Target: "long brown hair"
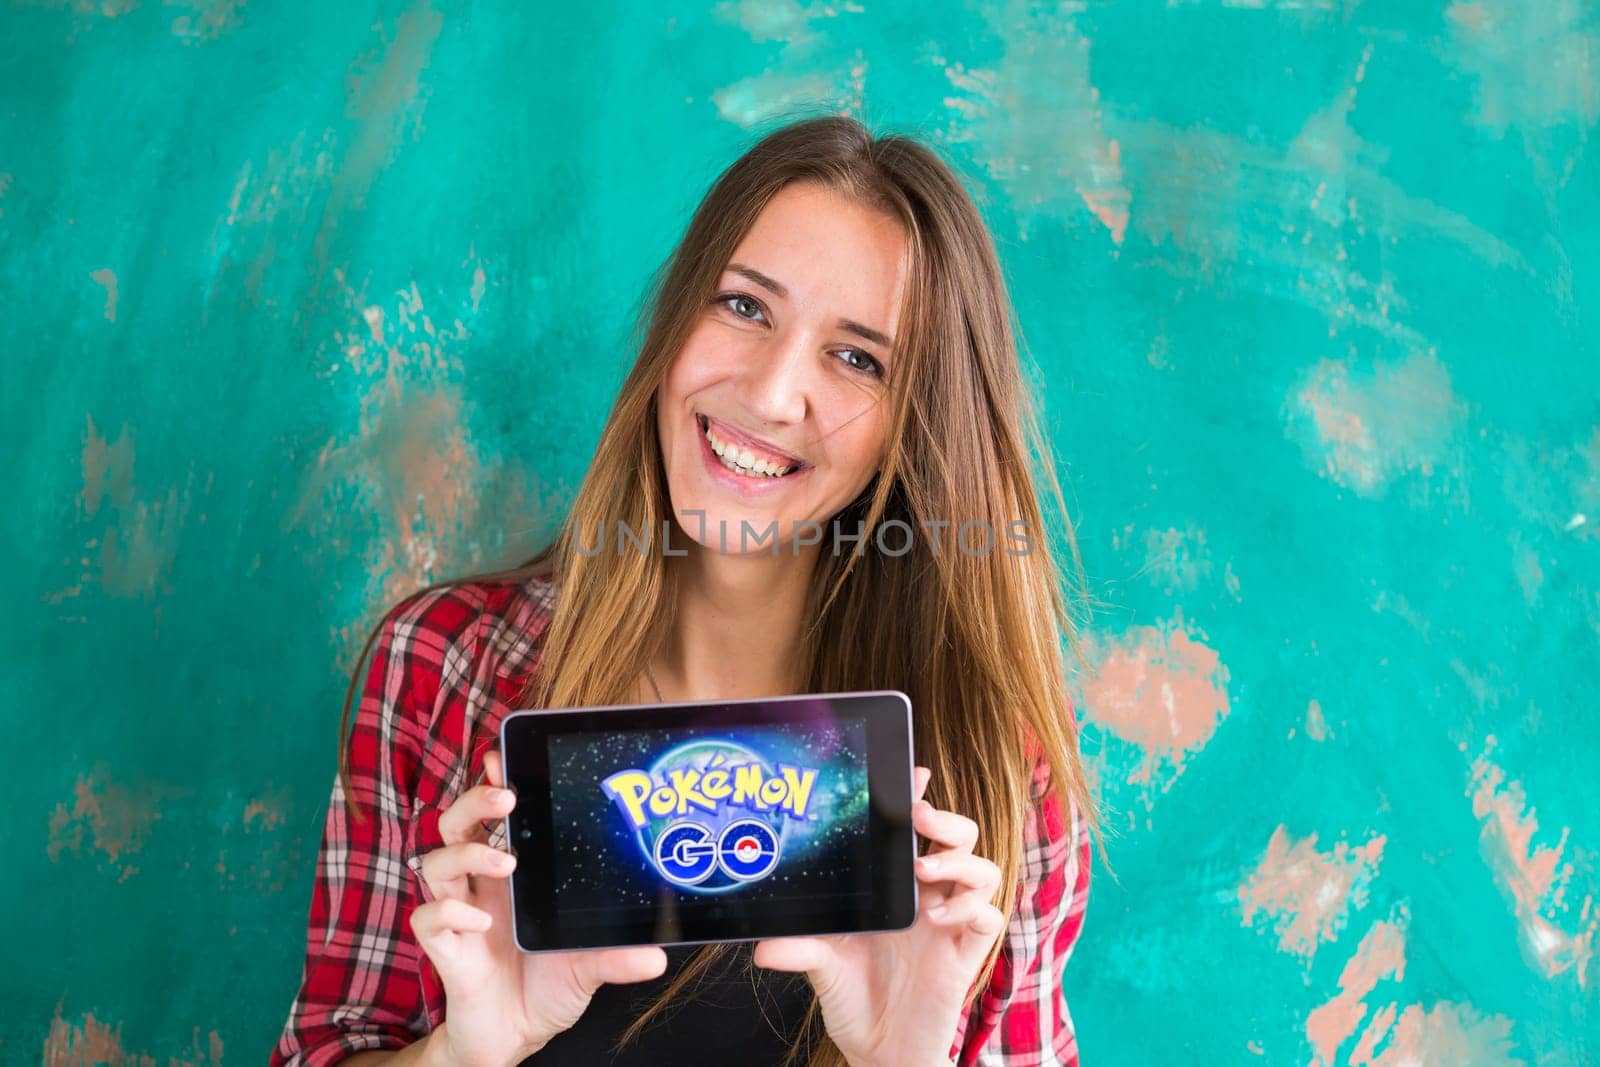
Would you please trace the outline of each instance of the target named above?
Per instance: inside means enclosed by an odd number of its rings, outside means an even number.
[[[887,453],[875,479],[836,519],[848,533],[862,524],[868,545],[882,522],[948,523],[938,550],[921,537],[905,555],[850,550],[819,555],[800,650],[810,691],[902,689],[914,703],[916,759],[934,772],[926,799],[977,821],[980,851],[1004,872],[994,903],[1009,913],[1017,896],[1025,820],[1038,802],[1031,769],[1038,755],[1049,763],[1049,789],[1079,810],[1104,854],[1099,820],[1076,741],[1063,646],[1085,667],[1080,616],[1090,602],[1075,537],[1023,373],[1011,304],[990,234],[958,177],[936,153],[907,135],[875,136],[854,118],[826,115],[793,122],[767,134],[723,172],[698,207],[682,240],[652,281],[634,331],[638,353],[604,426],[594,458],[558,536],[519,567],[436,584],[549,576],[559,590],[534,671],[515,706],[556,708],[625,703],[673,623],[673,574],[653,539],[650,551],[593,552],[595,532],[623,522],[633,531],[659,531],[671,517],[656,421],[656,390],[705,309],[734,250],[770,199],[791,182],[817,182],[900,221],[910,253],[891,392]],[[626,1044],[729,949],[714,945],[699,951],[619,1041]],[[953,540],[964,523],[983,522],[998,542],[1019,520],[1030,533],[1026,552],[997,542],[984,552],[958,550]],[[812,1066],[843,1064],[839,1050],[819,1032],[815,997],[791,1059],[813,1038]],[[353,679],[340,725],[340,778],[347,776],[345,742]],[[1048,533],[1041,488],[1056,505],[1058,531]],[[974,989],[986,986],[1004,939],[987,958]],[[1064,547],[1072,569],[1063,566],[1052,541]]]

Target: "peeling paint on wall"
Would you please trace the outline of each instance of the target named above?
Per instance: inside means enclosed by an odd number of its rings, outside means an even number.
[[[1296,841],[1282,825],[1274,830],[1263,858],[1238,891],[1243,921],[1247,926],[1270,920],[1281,949],[1309,960],[1322,942],[1336,940],[1347,923],[1350,910],[1366,907],[1370,882],[1376,877],[1387,838],[1379,834],[1354,847],[1340,840],[1327,852],[1316,849],[1317,833]]]
[[[61,1015],[64,1000],[57,1005],[39,1060],[46,1067],[222,1067],[223,1041],[215,1029],[202,1039],[199,1027],[194,1027],[191,1048],[182,1054],[159,1058],[143,1053],[125,1051],[121,1038],[122,1024],[108,1025],[96,1019],[93,1013],[84,1013],[82,1024],[74,1024]]]
[[[101,532],[80,541],[78,559],[66,558],[67,566],[76,570],[73,584],[45,595],[52,604],[80,595],[86,584],[96,583],[110,596],[150,598],[158,591],[171,592],[168,576],[176,558],[193,493],[192,469],[183,487],[171,486],[157,496],[145,497],[136,492],[133,481],[134,445],[127,427],[121,427],[113,444],[100,435],[92,414],[88,418],[81,454],[83,487],[77,499],[81,526],[99,528]],[[100,528],[100,510],[108,499],[116,521]]]
[[[1405,976],[1405,927],[1408,916],[1400,909],[1391,919],[1374,922],[1367,931],[1339,975],[1337,995],[1316,1008],[1306,1020],[1306,1035],[1315,1053],[1314,1064],[1332,1064],[1339,1046],[1355,1033],[1370,1011],[1367,999],[1385,980],[1400,980]],[[1370,1041],[1364,1035],[1360,1041],[1366,1045]]]
[[[1579,988],[1589,987],[1588,968],[1594,957],[1600,921],[1592,878],[1580,904],[1567,899],[1575,871],[1571,862],[1563,862],[1571,829],[1564,827],[1555,846],[1533,845],[1540,826],[1519,782],[1507,781],[1504,770],[1490,759],[1496,743],[1492,735],[1485,739],[1485,752],[1474,758],[1470,792],[1473,814],[1482,822],[1480,848],[1498,883],[1511,897],[1520,934],[1519,942],[1530,963],[1541,976],[1551,979],[1572,969]]]
[[[1313,1065],[1349,1064],[1376,1067],[1400,1067],[1407,1064],[1471,1064],[1486,1067],[1512,1067],[1526,1062],[1512,1054],[1512,1022],[1500,1016],[1484,1016],[1469,1005],[1441,1001],[1430,1005],[1386,1003],[1372,1010],[1366,998],[1392,995],[1386,991],[1404,978],[1406,965],[1406,928],[1410,917],[1400,910],[1390,919],[1373,924],[1340,974],[1338,995],[1312,1012],[1305,1027],[1314,1051]],[[1345,1057],[1337,1055],[1351,1036],[1356,1038]]]
[[[91,278],[105,290],[105,303],[104,316],[106,320],[112,322],[116,322],[117,294],[117,278],[114,272],[106,267],[92,272]]]
[[[1184,771],[1189,760],[1211,740],[1222,720],[1229,716],[1228,671],[1216,651],[1194,637],[1180,617],[1157,627],[1137,627],[1095,649],[1095,675],[1085,691],[1085,712],[1089,719],[1119,739],[1134,746],[1141,757],[1125,781],[1141,787],[1147,806]]]
[[[78,776],[71,803],[58,802],[50,815],[48,855],[52,862],[59,862],[63,856],[80,856],[90,852],[99,852],[114,866],[120,866],[119,881],[139,872],[139,867],[127,862],[142,850],[154,824],[163,817],[162,806],[187,790],[143,781],[128,787],[111,779],[109,768],[102,764],[89,774]]]
[[[1324,360],[1313,369],[1294,396],[1299,413],[1309,416],[1313,438],[1307,449],[1317,455],[1319,474],[1366,497],[1380,497],[1390,483],[1403,474],[1414,473],[1424,478],[1452,471],[1460,465],[1452,450],[1464,420],[1464,409],[1453,393],[1447,371],[1432,351],[1389,364],[1379,364],[1370,375],[1353,381],[1349,366],[1334,360]]]

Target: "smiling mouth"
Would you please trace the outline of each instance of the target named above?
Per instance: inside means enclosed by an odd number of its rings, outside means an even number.
[[[758,479],[787,477],[808,467],[803,461],[791,456],[750,446],[719,434],[705,415],[696,414],[696,420],[702,434],[723,466],[738,475]]]

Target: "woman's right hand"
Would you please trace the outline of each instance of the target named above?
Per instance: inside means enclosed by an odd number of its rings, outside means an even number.
[[[422,874],[434,899],[415,908],[410,927],[443,982],[447,1001],[443,1032],[431,1035],[432,1041],[443,1037],[443,1059],[460,1067],[509,1067],[542,1048],[551,1038],[575,1025],[601,983],[635,983],[660,976],[667,966],[664,950],[654,946],[528,955],[516,946],[510,926],[511,906],[509,877],[516,857],[489,844],[485,821],[503,820],[514,807],[514,793],[505,787],[498,751],[485,755],[486,782],[463,792],[439,815],[439,831],[445,845],[422,856]]]

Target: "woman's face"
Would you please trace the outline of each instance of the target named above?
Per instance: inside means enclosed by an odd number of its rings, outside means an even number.
[[[696,326],[676,359],[658,393],[658,429],[674,514],[687,535],[706,547],[731,553],[772,554],[775,523],[778,554],[794,553],[796,542],[817,544],[816,531],[797,524],[815,522],[832,545],[828,521],[863,490],[881,463],[885,448],[890,376],[895,373],[894,344],[905,278],[907,238],[898,221],[811,181],[788,185],[770,200],[723,270]]]

